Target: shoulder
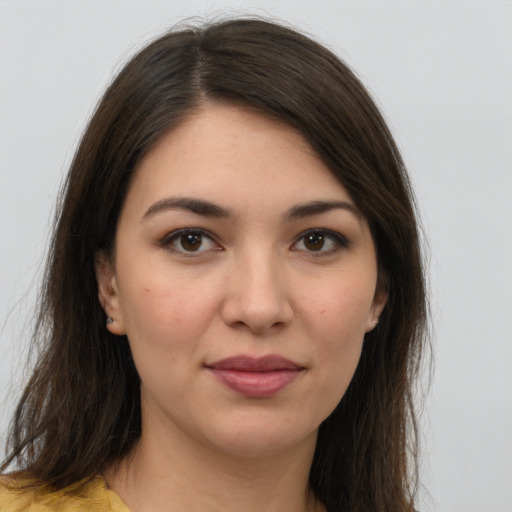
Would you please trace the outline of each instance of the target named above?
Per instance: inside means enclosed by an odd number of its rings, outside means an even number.
[[[106,487],[104,480],[100,477],[78,482],[61,490],[55,491],[45,485],[38,484],[24,478],[16,478],[8,476],[0,476],[0,512],[130,512],[117,495]]]

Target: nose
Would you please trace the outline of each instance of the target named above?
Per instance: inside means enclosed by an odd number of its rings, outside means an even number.
[[[284,271],[277,255],[264,254],[260,251],[237,259],[229,269],[227,292],[222,307],[222,316],[225,323],[233,327],[244,327],[257,334],[262,334],[270,330],[285,326],[291,322],[294,314]]]

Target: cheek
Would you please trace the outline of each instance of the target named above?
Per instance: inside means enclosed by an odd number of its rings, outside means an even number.
[[[364,335],[368,319],[372,308],[375,286],[373,280],[366,280],[362,282],[358,279],[337,279],[327,283],[322,287],[315,287],[314,292],[303,296],[301,302],[301,313],[306,319],[311,329],[321,334],[322,339],[343,341],[350,342],[354,337],[361,340]]]
[[[344,394],[353,376],[359,361],[367,323],[368,315],[371,310],[374,291],[372,281],[367,285],[362,286],[360,281],[343,280],[334,285],[323,288],[320,292],[310,296],[304,304],[304,313],[309,331],[309,336],[314,345],[315,368],[324,390],[324,407],[327,412],[332,411]]]
[[[178,275],[164,277],[160,272],[148,271],[131,280],[121,294],[121,304],[125,320],[127,335],[133,348],[137,345],[141,344],[164,350],[176,350],[180,347],[189,350],[194,348],[209,323],[216,309],[218,298],[215,293],[215,287],[202,285],[183,278]]]
[[[142,383],[143,394],[146,398],[160,403],[166,408],[183,393],[183,386],[193,386],[189,369],[201,365],[204,349],[204,339],[215,310],[216,297],[210,292],[199,293],[194,285],[178,279],[168,280],[141,279],[130,284],[130,288],[125,290],[123,305],[126,319],[126,331],[134,361]]]

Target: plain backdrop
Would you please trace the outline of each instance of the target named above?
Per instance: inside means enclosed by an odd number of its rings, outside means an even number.
[[[435,376],[423,412],[422,512],[512,512],[512,21],[512,2],[504,0],[384,1],[287,0],[221,1],[46,1],[0,0],[0,328],[0,432],[3,438],[21,384],[35,297],[56,194],[86,121],[102,91],[121,63],[143,44],[186,16],[212,17],[247,13],[282,19],[315,36],[352,65],[379,103],[396,137],[412,177],[430,247],[430,273],[434,330]]]

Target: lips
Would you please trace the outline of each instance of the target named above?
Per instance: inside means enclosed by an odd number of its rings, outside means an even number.
[[[280,392],[298,378],[305,368],[290,360],[274,354],[260,358],[255,358],[247,356],[237,356],[224,359],[205,366],[224,386],[237,393],[246,397],[259,398],[270,397]]]

